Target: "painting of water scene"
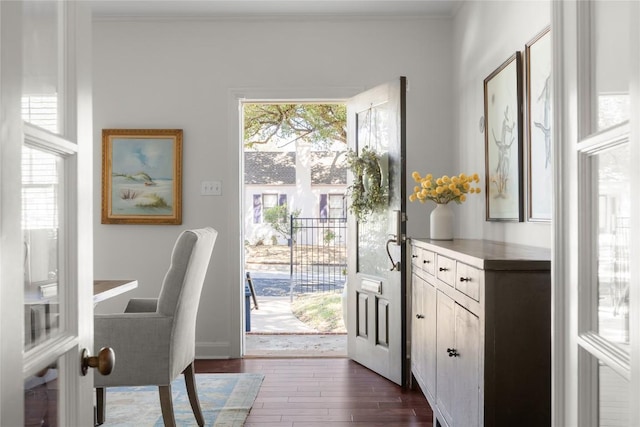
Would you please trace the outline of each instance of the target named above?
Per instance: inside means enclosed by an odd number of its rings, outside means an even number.
[[[181,224],[181,165],[182,131],[176,129],[150,130],[104,129],[103,134],[103,172],[102,223],[147,224]]]

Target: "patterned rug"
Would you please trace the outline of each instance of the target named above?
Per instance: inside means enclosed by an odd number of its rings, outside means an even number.
[[[196,384],[201,407],[205,421],[205,426],[228,427],[239,427],[243,425],[256,397],[264,378],[263,374],[244,373],[240,374],[196,374]],[[106,404],[105,427],[164,427],[161,413],[158,387],[114,387],[106,389]],[[191,409],[185,387],[184,377],[180,375],[172,384],[173,403],[177,426],[197,426],[195,418]]]

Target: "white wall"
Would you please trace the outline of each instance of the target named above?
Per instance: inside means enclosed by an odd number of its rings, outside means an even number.
[[[479,131],[479,122],[484,113],[483,80],[516,51],[524,51],[526,44],[550,23],[550,1],[465,1],[455,17],[453,35],[454,104],[455,169],[466,173],[477,172],[483,177],[481,185],[484,191],[484,134]],[[457,221],[456,236],[503,241],[546,247],[551,247],[551,226],[547,223],[498,223],[485,221],[485,194],[470,196],[464,205],[454,207]]]
[[[354,88],[367,89],[405,74],[410,79],[407,103],[408,170],[449,170],[453,163],[452,113],[451,21],[447,19],[396,19],[386,20],[354,19],[314,20],[302,19],[262,20],[94,22],[94,45],[95,207],[95,278],[136,278],[140,287],[126,296],[99,304],[96,312],[120,311],[130,296],[157,296],[175,237],[183,229],[210,225],[220,231],[203,292],[198,318],[197,357],[236,357],[240,355],[242,290],[239,182],[240,149],[235,96],[260,93],[315,94],[319,97],[347,97],[356,94]],[[104,128],[182,128],[184,132],[183,172],[183,226],[100,225],[101,166],[100,131]],[[426,235],[428,210],[413,203],[409,208],[409,235]],[[201,197],[199,192],[201,180],[221,180],[224,194],[220,197]]]

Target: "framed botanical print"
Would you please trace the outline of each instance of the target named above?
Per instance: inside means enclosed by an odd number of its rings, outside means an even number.
[[[522,81],[521,54],[517,51],[484,80],[485,146],[485,177],[486,221],[523,221],[523,169]]]
[[[181,224],[182,166],[182,147],[183,133],[181,129],[103,129],[102,135],[102,224]]]
[[[550,221],[552,212],[552,154],[553,150],[552,143],[551,56],[551,37],[550,28],[548,27],[526,44],[525,51],[526,85],[526,113],[527,133],[528,187],[527,220],[532,221]]]

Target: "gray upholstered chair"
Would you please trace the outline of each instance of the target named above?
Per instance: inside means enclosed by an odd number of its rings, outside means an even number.
[[[181,232],[175,244],[171,257],[171,263],[165,276],[158,299],[130,299],[124,313],[95,315],[95,348],[110,347],[115,351],[116,363],[109,376],[95,375],[94,382],[97,393],[97,422],[103,424],[105,417],[105,388],[116,386],[131,386],[158,385],[164,426],[175,426],[171,389],[171,383],[180,373],[184,373],[187,391],[193,412],[199,425],[203,426],[204,422],[196,391],[194,372],[196,316],[201,292],[217,233],[212,227]]]

